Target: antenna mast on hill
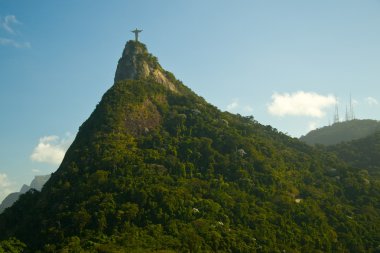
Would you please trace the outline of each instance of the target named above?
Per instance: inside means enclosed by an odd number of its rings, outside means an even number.
[[[346,104],[346,112],[345,121],[350,121],[355,119],[355,117],[353,105],[351,94],[350,93],[349,107],[348,109]]]
[[[350,96],[350,120],[354,120],[355,118],[353,105],[352,100],[351,93]]]
[[[346,121],[350,121],[355,119],[354,108],[353,101],[350,93],[349,103],[348,107],[346,103],[345,120]],[[339,119],[338,111],[337,107],[335,108],[334,123],[337,123],[335,122],[337,119],[339,123]],[[337,114],[338,116],[336,116]]]
[[[341,120],[339,118],[339,114],[338,105],[337,99],[336,97],[335,111],[334,115],[333,124],[337,123]]]

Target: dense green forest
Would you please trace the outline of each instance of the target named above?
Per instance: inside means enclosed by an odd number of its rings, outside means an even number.
[[[375,176],[380,178],[380,131],[367,137],[355,140],[349,142],[345,142],[327,147],[328,152],[333,152],[341,159],[345,161],[354,167],[362,170],[362,173],[369,173],[372,177]]]
[[[41,191],[28,191],[13,206],[0,215],[0,251],[11,247],[14,252],[102,252],[310,252],[380,252],[380,181],[337,158],[336,154],[309,146],[270,127],[259,124],[254,118],[222,112],[194,93],[162,68],[140,43],[128,42],[127,46],[144,48],[130,58],[139,59],[134,66],[149,66],[144,78],[117,81],[105,94],[90,117],[81,126],[61,165]],[[162,85],[162,80],[172,85]]]
[[[364,138],[369,136],[380,130],[380,123],[379,121],[367,119],[363,120],[357,119],[347,121],[335,123],[331,126],[327,126],[311,131],[304,136],[300,136],[300,140],[308,144],[313,145],[317,144],[328,145],[334,145],[343,142]]]

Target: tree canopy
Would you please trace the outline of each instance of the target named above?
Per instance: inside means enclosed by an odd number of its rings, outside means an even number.
[[[380,252],[380,181],[369,176],[365,172],[345,163],[334,154],[323,149],[313,148],[270,127],[259,124],[254,118],[222,112],[188,89],[170,73],[166,71],[165,76],[176,86],[172,91],[152,79],[126,80],[115,83],[105,94],[88,120],[84,122],[58,170],[54,173],[41,192],[31,191],[21,196],[17,202],[0,215],[0,251],[7,247],[28,252]]]

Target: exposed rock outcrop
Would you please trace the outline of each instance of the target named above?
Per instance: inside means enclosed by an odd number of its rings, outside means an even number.
[[[167,72],[162,68],[158,62],[157,58],[151,55],[147,50],[145,45],[139,42],[133,41],[128,41],[126,44],[121,58],[119,59],[114,81],[115,82],[122,80],[152,79],[156,82],[163,85],[169,89],[173,91],[177,91],[176,87]]]

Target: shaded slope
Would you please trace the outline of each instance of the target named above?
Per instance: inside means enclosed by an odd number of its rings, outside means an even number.
[[[380,132],[376,133],[364,138],[334,145],[327,147],[327,151],[333,152],[341,159],[352,165],[352,166],[366,170],[373,175],[380,176]]]
[[[361,185],[356,173],[332,155],[318,151],[267,126],[262,125],[250,118],[222,112],[192,92],[170,74],[162,70],[175,89],[170,88],[150,75],[116,82],[105,94],[88,120],[84,122],[58,170],[53,175],[41,192],[29,192],[0,216],[0,227],[10,227],[0,231],[0,238],[15,236],[27,244],[31,253],[41,248],[45,252],[67,251],[108,252],[147,252],[166,249],[175,252],[277,252],[281,251],[322,252],[361,252],[373,250],[380,244],[379,189],[378,181],[367,185]]]
[[[360,120],[356,119],[354,120],[336,123],[330,126],[326,126],[312,131],[305,135],[300,137],[300,140],[308,144],[312,145],[317,144],[328,145],[332,145],[337,144],[341,142],[349,141],[366,137],[380,130],[380,122],[375,120]]]

